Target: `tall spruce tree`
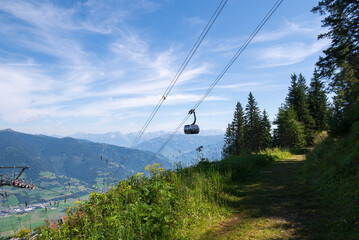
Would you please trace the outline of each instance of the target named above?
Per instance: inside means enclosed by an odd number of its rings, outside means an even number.
[[[225,135],[223,148],[222,151],[222,156],[225,157],[229,157],[233,155],[234,151],[234,140],[233,129],[231,124],[228,124]]]
[[[312,9],[312,12],[327,16],[322,21],[322,26],[327,28],[328,32],[319,35],[318,39],[328,38],[331,39],[331,44],[324,52],[324,57],[320,57],[316,64],[318,67],[318,74],[320,79],[329,80],[329,85],[332,91],[335,95],[333,100],[335,121],[332,126],[337,127],[331,131],[339,133],[348,131],[352,123],[359,119],[358,114],[354,114],[359,110],[359,18],[359,6],[358,1],[348,0],[320,0],[317,6]]]
[[[240,102],[237,102],[232,123],[232,125],[234,133],[233,132],[234,138],[234,153],[235,155],[239,155],[243,150],[244,146],[243,142],[244,130],[244,115],[242,106]]]
[[[325,91],[323,82],[320,81],[317,69],[315,69],[313,78],[311,79],[310,88],[308,92],[308,99],[310,115],[311,115],[315,122],[315,128],[317,131],[321,131],[326,129],[327,127],[327,118],[328,114],[327,105],[328,107],[326,94]]]
[[[223,157],[227,157],[235,155],[239,155],[242,151],[244,147],[243,143],[244,129],[244,121],[243,110],[242,106],[240,102],[237,102],[236,107],[233,118],[232,123],[228,125],[225,136],[225,143],[223,149]]]
[[[298,121],[304,123],[305,129],[306,141],[308,145],[311,144],[314,135],[315,123],[314,119],[310,114],[307,96],[307,91],[308,89],[306,85],[306,81],[302,74],[297,75],[292,73],[291,78],[291,85],[289,89],[288,95],[286,99],[286,103],[287,107],[293,109],[296,114]]]
[[[305,139],[306,137],[304,133],[304,128],[303,124],[298,121],[295,111],[291,108],[284,107],[279,108],[278,114],[276,119],[273,123],[277,125],[277,128],[274,132],[274,136],[276,145],[280,147],[304,147],[306,143]]]
[[[259,109],[257,105],[258,105],[252,93],[253,92],[250,92],[248,98],[248,102],[246,106],[244,118],[245,119],[244,128],[244,134],[245,136],[244,141],[244,145],[246,149],[252,152],[258,152],[260,149],[260,117],[260,113]]]
[[[272,141],[271,130],[271,126],[268,115],[265,109],[263,112],[260,119],[260,135],[259,133],[260,141],[260,149],[264,150],[270,146]]]

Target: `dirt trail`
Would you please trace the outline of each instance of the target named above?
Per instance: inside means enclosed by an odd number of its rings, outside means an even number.
[[[306,239],[311,239],[311,232],[316,228],[315,223],[318,216],[319,202],[312,191],[310,191],[302,176],[303,155],[298,155],[285,161],[277,162],[263,170],[259,174],[248,181],[239,185],[234,185],[232,196],[229,203],[233,210],[234,216],[224,221],[218,226],[205,234],[201,239]],[[325,231],[325,229],[321,229],[320,231]]]

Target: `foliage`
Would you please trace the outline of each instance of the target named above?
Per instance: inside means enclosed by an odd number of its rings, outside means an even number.
[[[310,88],[308,91],[308,107],[310,114],[314,120],[315,124],[315,130],[318,131],[322,131],[326,129],[327,129],[327,104],[327,99],[326,94],[324,88],[324,84],[319,78],[317,70],[315,69],[314,75],[312,79],[311,78]]]
[[[266,149],[270,146],[272,142],[271,129],[271,124],[269,120],[269,117],[265,109],[263,112],[260,118],[260,135],[259,133],[260,141],[260,148],[261,150]]]
[[[232,123],[228,125],[225,136],[225,143],[223,147],[223,156],[227,157],[235,155],[239,155],[244,149],[244,116],[243,109],[240,102],[237,102]]]
[[[14,238],[25,239],[29,239],[31,232],[31,230],[29,229],[25,229],[21,230],[16,234],[13,236]]]
[[[232,123],[228,124],[228,126],[225,135],[225,141],[222,152],[224,157],[228,157],[240,155],[246,152],[258,152],[270,146],[272,139],[270,131],[271,131],[271,126],[267,112],[264,110],[262,114],[260,114],[260,111],[257,105],[258,105],[253,95],[250,91],[248,98],[248,103],[244,112],[241,103],[237,102]]]
[[[331,215],[323,228],[328,229],[332,239],[358,239],[359,235],[359,191],[358,187],[359,183],[359,121],[356,121],[353,125],[349,134],[343,137],[337,138],[330,137],[323,141],[315,147],[314,151],[310,153],[305,162],[305,169],[307,181],[319,192],[325,201]]]
[[[166,171],[157,164],[145,166],[145,170],[150,172],[150,178],[140,173],[120,182],[106,193],[92,193],[88,201],[77,204],[67,212],[69,217],[67,222],[57,230],[51,229],[47,226],[43,226],[39,231],[40,239],[167,239],[190,239],[194,236],[205,232],[211,225],[218,222],[229,214],[226,205],[226,189],[235,181],[240,181],[256,173],[262,167],[275,160],[278,152],[274,150],[269,154],[262,152],[258,154],[249,154],[228,158],[218,162],[212,162],[202,159],[198,164],[188,168],[178,168],[176,172]]]
[[[359,38],[358,34],[359,28],[359,6],[357,1],[349,0],[321,0],[316,7],[312,8],[312,12],[327,16],[322,21],[322,26],[328,28],[327,32],[318,36],[319,39],[328,38],[332,40],[330,45],[324,52],[325,56],[319,58],[317,64],[319,72],[318,77],[329,80],[330,90],[335,94],[334,99],[334,116],[331,121],[334,128],[333,134],[342,134],[348,132],[352,122],[348,125],[346,121],[342,121],[343,114],[352,104],[356,102],[359,96]]]
[[[232,155],[233,155],[234,151],[235,151],[234,146],[234,132],[232,124],[228,124],[225,134],[224,143],[222,152],[222,156],[224,157],[228,157]]]
[[[296,119],[304,125],[304,132],[306,139],[307,145],[310,145],[313,137],[314,136],[315,122],[309,111],[308,97],[307,96],[308,88],[306,85],[306,80],[302,74],[297,75],[292,73],[291,78],[291,85],[289,89],[288,95],[286,99],[286,106],[293,109],[296,114]]]
[[[284,107],[280,108],[277,117],[274,123],[278,126],[274,133],[275,145],[285,148],[290,147],[303,147],[306,145],[305,138],[304,128],[303,124],[296,120],[297,119],[295,111],[291,108],[285,109]]]
[[[222,196],[224,184],[227,179],[226,175],[220,175],[218,171],[204,170],[203,165],[190,169],[179,169],[177,173],[165,170],[157,164],[144,168],[151,173],[151,177],[146,177],[141,172],[127,180],[119,182],[116,186],[104,194],[92,193],[88,202],[76,204],[73,209],[68,210],[69,220],[58,230],[53,230],[43,226],[41,233],[44,239],[55,238],[74,238],[78,237],[87,239],[91,238],[102,239],[152,239],[169,237],[174,238],[186,238],[192,229],[209,217],[215,219],[226,213]]]
[[[248,98],[248,102],[245,109],[245,113],[244,117],[245,121],[245,148],[249,150],[251,152],[259,152],[260,148],[260,111],[257,105],[259,105],[258,104],[254,98],[253,94],[250,91]]]

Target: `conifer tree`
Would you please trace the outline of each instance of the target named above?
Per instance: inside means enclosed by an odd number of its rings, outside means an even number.
[[[334,123],[331,128],[335,127],[334,131],[340,134],[349,130],[352,123],[359,120],[358,114],[354,114],[359,110],[359,46],[358,41],[359,23],[358,19],[359,13],[358,1],[346,0],[320,0],[317,6],[312,9],[312,12],[325,15],[322,26],[327,28],[328,32],[319,35],[318,39],[328,38],[331,39],[331,44],[324,52],[324,57],[320,57],[316,64],[318,68],[318,75],[320,79],[329,80],[329,84],[332,92],[336,94],[333,99]]]
[[[260,113],[257,102],[256,101],[253,96],[252,92],[250,92],[248,98],[248,103],[246,106],[244,118],[245,119],[244,130],[244,134],[245,136],[244,141],[244,145],[246,149],[252,152],[258,152],[260,149],[260,139],[259,135],[260,131]]]
[[[328,114],[327,107],[327,98],[325,93],[324,86],[323,82],[320,81],[317,70],[315,69],[313,78],[311,79],[310,88],[308,92],[308,99],[310,115],[312,116],[315,122],[315,128],[317,131],[321,131],[325,129],[326,129],[327,124],[327,120],[326,119]]]
[[[228,124],[225,135],[223,149],[222,148],[222,153],[223,157],[229,157],[233,155],[234,149],[233,151],[234,145],[234,139],[232,125],[230,124]]]
[[[243,145],[244,127],[244,121],[243,110],[242,106],[240,102],[237,102],[232,123],[233,130],[234,146],[234,153],[235,155],[239,155],[242,151],[244,147]]]
[[[307,96],[307,91],[308,89],[306,85],[306,81],[302,74],[299,74],[299,78],[296,74],[291,74],[291,86],[289,87],[289,91],[288,95],[286,99],[287,108],[293,109],[296,114],[298,121],[304,123],[305,129],[306,141],[308,145],[311,144],[312,138],[313,140],[315,126],[315,122],[313,118],[310,114]]]
[[[244,122],[243,110],[242,106],[240,102],[237,102],[236,107],[233,118],[232,123],[228,125],[225,136],[225,143],[223,149],[223,156],[226,157],[232,156],[234,155],[238,155],[242,152],[243,148]]]
[[[269,147],[271,145],[272,139],[270,131],[271,131],[271,126],[267,112],[264,110],[260,119],[260,149],[264,150],[265,149]]]
[[[292,108],[280,107],[277,117],[274,124],[278,125],[274,135],[276,142],[277,146],[284,147],[304,147],[306,143],[305,139],[306,137],[304,133],[304,128],[303,124],[297,121],[297,117],[295,112]]]

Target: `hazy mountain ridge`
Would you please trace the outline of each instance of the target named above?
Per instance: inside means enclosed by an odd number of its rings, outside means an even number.
[[[87,140],[81,140],[68,137],[64,138],[58,138],[41,135],[33,135],[16,132],[7,128],[6,130],[0,130],[0,166],[29,166],[29,168],[22,177],[38,186],[61,189],[65,186],[70,185],[70,182],[75,182],[79,186],[83,186],[81,191],[76,191],[84,194],[92,189],[94,184],[98,183],[99,179],[111,178],[115,172],[119,169],[116,179],[123,179],[130,174],[135,174],[140,171],[143,172],[144,167],[153,159],[154,153],[148,151],[134,150],[122,167],[120,165],[123,157],[127,155],[129,149],[128,148],[107,144],[94,143]],[[172,166],[166,158],[160,156],[155,162],[162,164],[163,167],[168,168]],[[9,188],[8,190],[27,194],[29,192],[25,190],[18,191],[14,188]],[[13,172],[13,169],[2,169],[0,173]],[[37,194],[30,192],[29,194],[35,194],[37,198],[41,199],[41,190]],[[49,178],[43,178],[44,174],[49,174],[54,177]],[[35,191],[39,191],[35,186]],[[25,196],[20,199],[26,199]],[[18,169],[17,174],[21,171]]]
[[[195,161],[196,161],[198,152],[196,150],[197,148],[202,146],[200,156],[207,157],[212,161],[220,158],[222,148],[224,141],[224,135],[201,136],[203,135],[191,135],[177,134],[168,142],[161,152],[161,155],[166,157],[172,162],[186,162],[186,165]],[[136,148],[142,150],[154,151],[158,150],[167,139],[168,139],[169,135],[164,135],[157,138],[152,139],[138,144]]]
[[[138,135],[138,132],[135,132],[126,134],[119,132],[109,132],[107,133],[100,134],[86,133],[76,133],[76,134],[69,136],[71,137],[79,139],[85,139],[93,142],[100,143],[104,143],[111,144],[124,147],[130,147],[131,145]],[[141,138],[141,141],[146,141],[157,137],[165,134],[166,132],[162,131],[158,131],[156,132],[144,133]]]
[[[0,165],[27,165],[31,167],[31,171],[28,171],[28,175],[35,177],[41,171],[49,171],[82,180],[91,182],[96,174],[96,169],[100,169],[104,167],[104,160],[109,158],[110,168],[116,169],[121,161],[121,157],[125,157],[128,152],[128,148],[102,143],[94,143],[87,140],[81,140],[68,137],[62,138],[57,138],[40,135],[32,135],[8,130],[0,130]],[[147,151],[134,150],[125,163],[124,166],[127,170],[132,171],[138,170],[139,167],[143,168],[153,157],[153,153]],[[162,164],[168,165],[167,159],[163,158],[159,160]]]
[[[101,134],[93,133],[78,133],[68,136],[77,139],[85,139],[93,142],[100,143],[104,143],[111,144],[124,147],[130,147],[133,142],[136,138],[140,132],[134,132],[125,134],[120,132],[110,132],[106,133],[99,133]],[[171,132],[161,131],[156,131],[154,132],[146,132],[142,135],[140,140],[139,140],[138,144],[140,144],[162,136],[168,136]],[[200,136],[208,136],[223,135],[225,131],[218,129],[213,129],[211,130],[201,130]],[[182,134],[177,134],[180,135]]]

